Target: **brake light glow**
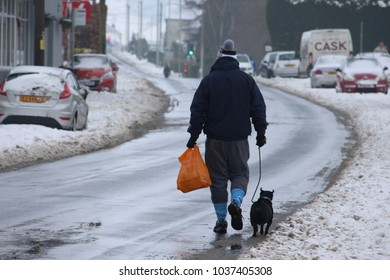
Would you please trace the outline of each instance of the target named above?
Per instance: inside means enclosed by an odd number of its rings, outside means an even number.
[[[60,95],[60,99],[64,99],[69,98],[72,94],[72,93],[67,83],[65,83],[63,92]]]
[[[321,70],[317,70],[313,72],[315,73],[313,74],[318,75],[322,75],[323,74]]]
[[[3,81],[0,85],[0,95],[6,96],[6,91],[4,89],[5,81]]]

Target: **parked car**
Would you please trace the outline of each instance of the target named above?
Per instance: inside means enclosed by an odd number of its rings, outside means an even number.
[[[254,74],[253,64],[252,63],[250,57],[246,54],[237,54],[237,59],[239,63],[240,70],[241,70],[247,73],[248,74],[253,76]]]
[[[80,84],[84,85],[90,88],[91,90],[100,91],[116,92],[117,77],[116,74],[118,70],[118,66],[105,54],[76,54],[74,56],[73,67]]]
[[[259,70],[258,70],[261,77],[268,78],[274,77],[273,68],[277,54],[277,52],[270,52],[266,54],[262,60],[259,66]]]
[[[340,68],[345,60],[348,58],[346,55],[323,55],[318,58],[310,74],[311,86],[312,88],[325,87],[335,87],[337,78],[336,75],[337,74],[336,70]]]
[[[387,94],[388,89],[388,85],[385,73],[384,72],[388,67],[383,68],[376,58],[348,58],[345,62],[341,68],[337,70],[337,75],[336,92],[382,92]]]
[[[76,78],[72,72],[66,69],[52,67],[36,66],[19,66],[12,69],[5,79],[0,85],[0,124],[38,124],[56,128],[74,130],[83,129],[87,127],[88,111],[88,106],[86,102],[88,91],[87,89],[81,88]]]
[[[363,53],[360,53],[355,56],[355,57],[360,58],[376,58],[382,66],[383,67],[387,67],[387,70],[385,70],[386,78],[387,76],[388,85],[390,88],[390,56],[388,53],[378,52],[367,52]]]
[[[283,51],[281,52],[277,52],[275,60],[273,67],[273,70],[274,76],[285,77],[298,77],[299,59],[295,52],[296,51]]]

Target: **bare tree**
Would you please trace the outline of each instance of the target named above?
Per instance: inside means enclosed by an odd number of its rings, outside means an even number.
[[[268,0],[207,0],[204,4],[204,16],[205,32],[204,36],[205,56],[205,69],[204,74],[206,74],[215,60],[217,52],[225,39],[230,38],[235,41],[238,52],[249,54],[257,63],[261,60],[265,53],[265,45],[271,45],[271,39],[269,34],[266,13],[267,15],[267,4]]]

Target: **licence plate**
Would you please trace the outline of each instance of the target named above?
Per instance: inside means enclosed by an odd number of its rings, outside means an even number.
[[[83,80],[81,83],[85,85],[90,87],[94,87],[97,83],[93,80]]]
[[[285,67],[295,67],[295,65],[293,64],[286,64]]]
[[[329,70],[328,75],[336,75],[336,71],[330,71]]]
[[[358,87],[361,88],[375,88],[375,85],[369,84],[358,84]]]
[[[38,103],[45,103],[46,101],[46,97],[44,96],[20,96],[19,99],[20,102]]]
[[[84,83],[88,86],[94,86],[95,84],[95,82],[93,81],[87,81]]]

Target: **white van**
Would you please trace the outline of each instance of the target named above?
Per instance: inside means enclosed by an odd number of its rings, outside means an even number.
[[[300,55],[299,74],[300,77],[306,77],[310,76],[310,72],[318,57],[322,55],[328,54],[337,55],[342,55],[353,56],[353,47],[351,35],[349,29],[317,29],[319,30],[314,30],[303,32],[301,39],[300,51]]]

